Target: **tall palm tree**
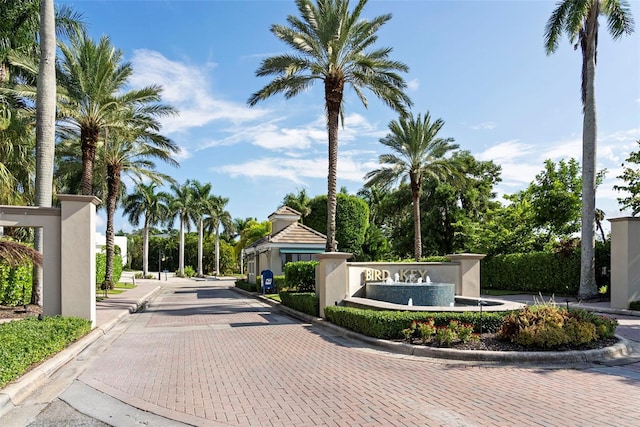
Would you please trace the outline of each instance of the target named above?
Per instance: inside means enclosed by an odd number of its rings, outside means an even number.
[[[2,1],[0,5],[0,13],[3,22],[0,26],[0,83],[8,81],[14,73],[21,74],[22,70],[13,68],[7,57],[13,52],[19,51],[26,55],[38,57],[38,35],[41,30],[42,18],[41,14],[43,5],[39,0],[12,0],[10,1]],[[84,28],[84,23],[81,15],[68,6],[64,5],[55,8],[54,15],[49,15],[55,22],[55,33],[59,36],[65,37],[74,32]],[[51,13],[50,4],[46,4],[47,13]]]
[[[459,177],[459,166],[446,156],[459,147],[452,138],[441,138],[436,136],[445,122],[439,118],[432,123],[428,111],[423,118],[419,114],[415,120],[412,114],[393,121],[389,124],[390,134],[379,140],[382,144],[391,149],[393,153],[379,155],[379,163],[384,166],[370,172],[364,178],[368,180],[365,185],[369,187],[376,186],[386,189],[398,181],[403,183],[409,180],[412,195],[414,224],[414,252],[415,260],[419,261],[422,256],[422,246],[420,216],[420,199],[423,183],[426,179],[443,180]]]
[[[203,277],[203,240],[204,218],[205,212],[210,211],[211,196],[210,192],[212,187],[211,183],[202,184],[197,180],[192,180],[190,183],[190,187],[194,198],[194,202],[198,207],[196,214],[196,220],[198,228],[198,258],[197,273],[198,277]]]
[[[40,0],[40,57],[37,81],[36,116],[36,175],[35,196],[36,206],[51,207],[53,190],[53,168],[55,148],[56,76],[55,68],[56,48],[55,17],[53,0]],[[38,305],[42,305],[42,291],[43,273],[38,265],[34,265],[34,279],[32,285],[32,302]],[[43,234],[42,229],[37,228],[34,235],[35,239],[34,245],[36,250],[42,253],[44,249]]]
[[[582,56],[582,81],[581,92],[583,108],[582,198],[581,265],[579,296],[585,298],[597,295],[598,291],[595,279],[595,219],[597,126],[595,96],[595,75],[597,56],[597,44],[599,28],[599,16],[604,15],[607,20],[607,27],[613,39],[618,39],[624,34],[632,34],[634,25],[629,5],[626,0],[561,0],[546,24],[544,42],[547,55],[557,51],[562,33],[566,33],[576,49],[580,45]]]
[[[128,216],[128,220],[132,225],[137,227],[140,222],[140,218],[143,217],[143,277],[147,277],[149,271],[148,267],[149,255],[149,228],[157,224],[162,223],[168,218],[169,199],[170,197],[167,193],[161,192],[156,192],[157,188],[157,184],[153,181],[147,184],[139,182],[136,185],[133,193],[129,194],[123,202],[124,210],[124,214]]]
[[[169,176],[156,171],[154,160],[160,160],[177,167],[179,163],[172,158],[180,149],[170,140],[155,132],[160,126],[154,118],[149,117],[149,125],[151,129],[137,126],[127,131],[120,130],[112,133],[112,137],[107,140],[104,146],[104,154],[106,169],[107,198],[106,203],[107,214],[106,237],[106,256],[105,285],[111,289],[113,285],[113,266],[115,238],[114,217],[117,201],[122,187],[121,174],[128,175],[138,182],[147,179],[158,184],[172,180]]]
[[[271,32],[296,52],[292,54],[284,54],[264,59],[256,72],[257,76],[276,76],[273,81],[252,95],[247,102],[251,106],[278,93],[284,93],[285,98],[290,98],[306,90],[317,80],[323,81],[328,135],[327,250],[336,252],[335,227],[339,119],[344,117],[343,103],[345,86],[350,85],[366,108],[368,102],[363,90],[368,89],[390,107],[404,115],[411,102],[404,90],[406,83],[397,72],[408,72],[406,64],[389,59],[391,48],[374,48],[378,29],[391,18],[390,14],[378,16],[369,21],[360,17],[368,0],[360,0],[351,12],[348,0],[318,0],[315,4],[310,0],[295,0],[301,18],[291,15],[287,19],[289,25],[272,25]]]
[[[173,192],[169,207],[170,211],[170,216],[174,218],[178,218],[180,222],[179,262],[179,266],[178,275],[184,276],[185,238],[184,236],[185,230],[189,231],[192,223],[197,223],[200,211],[194,197],[193,192],[190,186],[190,182],[188,179],[183,185],[173,184],[170,187]]]
[[[230,199],[217,196],[212,196],[208,204],[209,209],[204,213],[208,215],[205,219],[205,224],[207,227],[208,232],[213,232],[215,235],[215,263],[216,269],[215,274],[216,276],[220,275],[220,226],[224,226],[225,232],[234,232],[234,223],[230,213],[225,208]]]
[[[113,131],[131,126],[132,117],[122,113],[131,110],[136,111],[141,108],[155,109],[155,114],[159,116],[173,112],[172,107],[154,104],[162,88],[154,85],[135,90],[124,91],[133,70],[131,64],[123,61],[123,53],[112,46],[108,37],[103,36],[97,44],[84,32],[80,32],[70,38],[70,45],[60,44],[62,59],[59,71],[62,90],[59,107],[62,118],[62,130],[75,129],[79,131],[82,156],[82,175],[81,190],[82,194],[93,194],[93,180],[95,155],[106,129]]]

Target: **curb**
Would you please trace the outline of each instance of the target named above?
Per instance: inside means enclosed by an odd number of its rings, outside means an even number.
[[[0,390],[0,418],[16,406],[36,390],[52,375],[59,369],[76,357],[86,348],[104,335],[125,317],[135,312],[146,305],[148,301],[157,295],[162,290],[160,285],[153,290],[140,298],[134,304],[130,304],[128,311],[124,311],[102,325],[97,327],[80,339],[41,363],[1,389]]]
[[[633,351],[632,344],[626,339],[616,334],[619,342],[611,346],[599,349],[588,350],[556,351],[506,352],[475,350],[462,350],[413,345],[401,342],[391,341],[369,337],[331,323],[321,318],[317,318],[294,310],[266,297],[237,288],[231,287],[230,289],[247,296],[252,296],[291,316],[324,329],[338,336],[362,342],[380,349],[404,355],[470,362],[489,362],[524,365],[531,364],[557,365],[565,367],[577,364],[600,362],[629,356]]]

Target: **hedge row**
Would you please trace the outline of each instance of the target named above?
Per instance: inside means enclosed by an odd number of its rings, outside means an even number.
[[[104,282],[105,278],[106,270],[106,253],[96,253],[96,284],[100,285]],[[121,255],[115,255],[113,265],[113,283],[115,284],[119,282],[121,277],[123,268],[122,259]]]
[[[11,267],[4,263],[0,263],[0,305],[15,306],[22,305],[29,302],[31,298],[32,284],[32,265],[15,267]]]
[[[479,332],[481,324],[484,332],[494,332],[498,330],[505,316],[505,312],[484,312],[481,317],[479,312],[434,312],[378,311],[339,306],[328,306],[323,309],[327,320],[337,325],[371,337],[382,339],[395,339],[402,338],[402,330],[409,327],[413,320],[422,321],[433,318],[436,326],[447,326],[451,320],[456,320],[462,323],[474,324],[474,332]]]
[[[481,285],[483,289],[504,289],[516,291],[551,293],[569,295],[578,293],[580,274],[580,257],[579,253],[574,252],[567,256],[563,256],[547,252],[533,252],[529,253],[498,255],[482,261],[481,270]]]
[[[318,261],[299,261],[295,262],[290,262],[285,265],[285,282],[288,287],[297,289],[298,292],[315,292],[315,271]]]
[[[315,293],[307,292],[308,293],[288,292],[280,292],[279,294],[282,304],[295,310],[315,317],[319,317],[319,299]]]
[[[484,259],[481,264],[481,285],[483,289],[497,289],[539,293],[537,292],[565,295],[574,295],[578,293],[580,278],[580,248],[557,253],[547,252],[539,252],[499,255]],[[596,242],[595,261],[596,279],[598,286],[609,285],[610,255],[610,242]],[[607,274],[602,270],[606,269]]]

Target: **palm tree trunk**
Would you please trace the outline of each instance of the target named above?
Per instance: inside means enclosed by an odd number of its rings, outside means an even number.
[[[579,292],[579,297],[588,298],[597,295],[597,287],[595,279],[595,227],[596,163],[597,131],[595,96],[596,39],[597,35],[597,7],[593,7],[587,20],[586,37],[583,46],[583,78],[584,100],[583,135],[582,194],[581,261],[581,270]]]
[[[203,220],[204,219],[200,218],[198,226],[199,226],[198,233],[198,273],[197,271],[198,277],[203,277],[203,224]]]
[[[184,249],[185,243],[184,230],[185,226],[183,217],[180,220],[180,233],[179,256],[179,276],[184,276]]]
[[[326,252],[337,252],[337,243],[335,239],[335,231],[337,199],[337,170],[338,148],[338,136],[339,116],[343,92],[343,84],[336,77],[328,77],[325,81],[325,100],[327,112],[328,144],[328,180],[327,203],[327,233]]]
[[[113,281],[114,259],[115,252],[114,249],[115,234],[114,229],[114,218],[117,196],[120,184],[120,170],[110,164],[107,168],[107,189],[108,187],[107,202],[106,248],[105,286],[109,289],[113,289],[114,285]]]
[[[37,83],[36,118],[36,206],[50,207],[52,202],[53,176],[53,165],[55,145],[56,78],[55,69],[55,62],[56,44],[54,7],[53,0],[40,0],[40,59]],[[38,305],[42,305],[42,269],[36,266],[34,271],[31,302]],[[35,249],[41,253],[43,252],[42,229],[36,228]]]
[[[143,232],[143,278],[146,278],[148,274],[149,254],[149,221],[147,216],[145,214],[145,222]]]
[[[215,250],[216,270],[216,277],[220,275],[219,260],[220,256],[219,255],[219,223],[216,227],[215,244]]]
[[[421,224],[420,211],[420,191],[419,184],[412,182],[411,185],[413,204],[414,226],[414,253],[415,261],[419,262],[422,256]]]
[[[99,129],[89,129],[81,128],[81,135],[82,165],[81,188],[82,195],[93,195],[93,171],[96,151],[97,143],[99,139]]]

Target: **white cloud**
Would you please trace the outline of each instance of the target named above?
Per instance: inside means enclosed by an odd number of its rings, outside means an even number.
[[[533,152],[535,147],[532,145],[519,142],[519,140],[510,140],[493,145],[484,151],[478,154],[478,159],[484,161],[491,160],[498,164],[513,162],[514,159],[522,157],[528,157]]]
[[[413,79],[407,82],[407,88],[412,91],[416,91],[419,89],[420,85],[419,81],[416,77],[416,79]]]
[[[234,177],[242,176],[253,179],[274,178],[291,181],[297,185],[307,185],[309,180],[321,179],[326,181],[328,165],[327,156],[317,156],[312,158],[290,158],[268,157],[249,160],[243,163],[218,167],[212,172],[224,173]],[[362,183],[365,174],[377,166],[374,162],[363,161],[358,157],[364,155],[370,157],[370,152],[356,151],[340,151],[338,162],[338,176],[341,180],[358,182]]]
[[[556,160],[574,158],[579,161],[581,161],[582,155],[582,143],[581,139],[573,139],[569,140],[556,142],[551,144],[551,148],[546,150],[542,150],[541,154],[542,158],[542,161],[549,159]]]
[[[481,124],[471,126],[471,129],[476,130],[492,130],[496,128],[496,126],[494,122],[485,122],[483,123],[479,123]]]
[[[138,88],[155,84],[163,87],[162,97],[163,101],[177,108],[180,112],[179,116],[162,119],[164,133],[184,132],[194,127],[200,127],[217,120],[222,120],[237,123],[254,120],[263,116],[268,112],[264,109],[252,108],[236,103],[217,98],[211,91],[209,79],[209,74],[212,68],[211,64],[200,66],[193,66],[177,61],[171,61],[158,52],[144,49],[134,50],[132,62],[135,71],[130,80],[133,87]]]

